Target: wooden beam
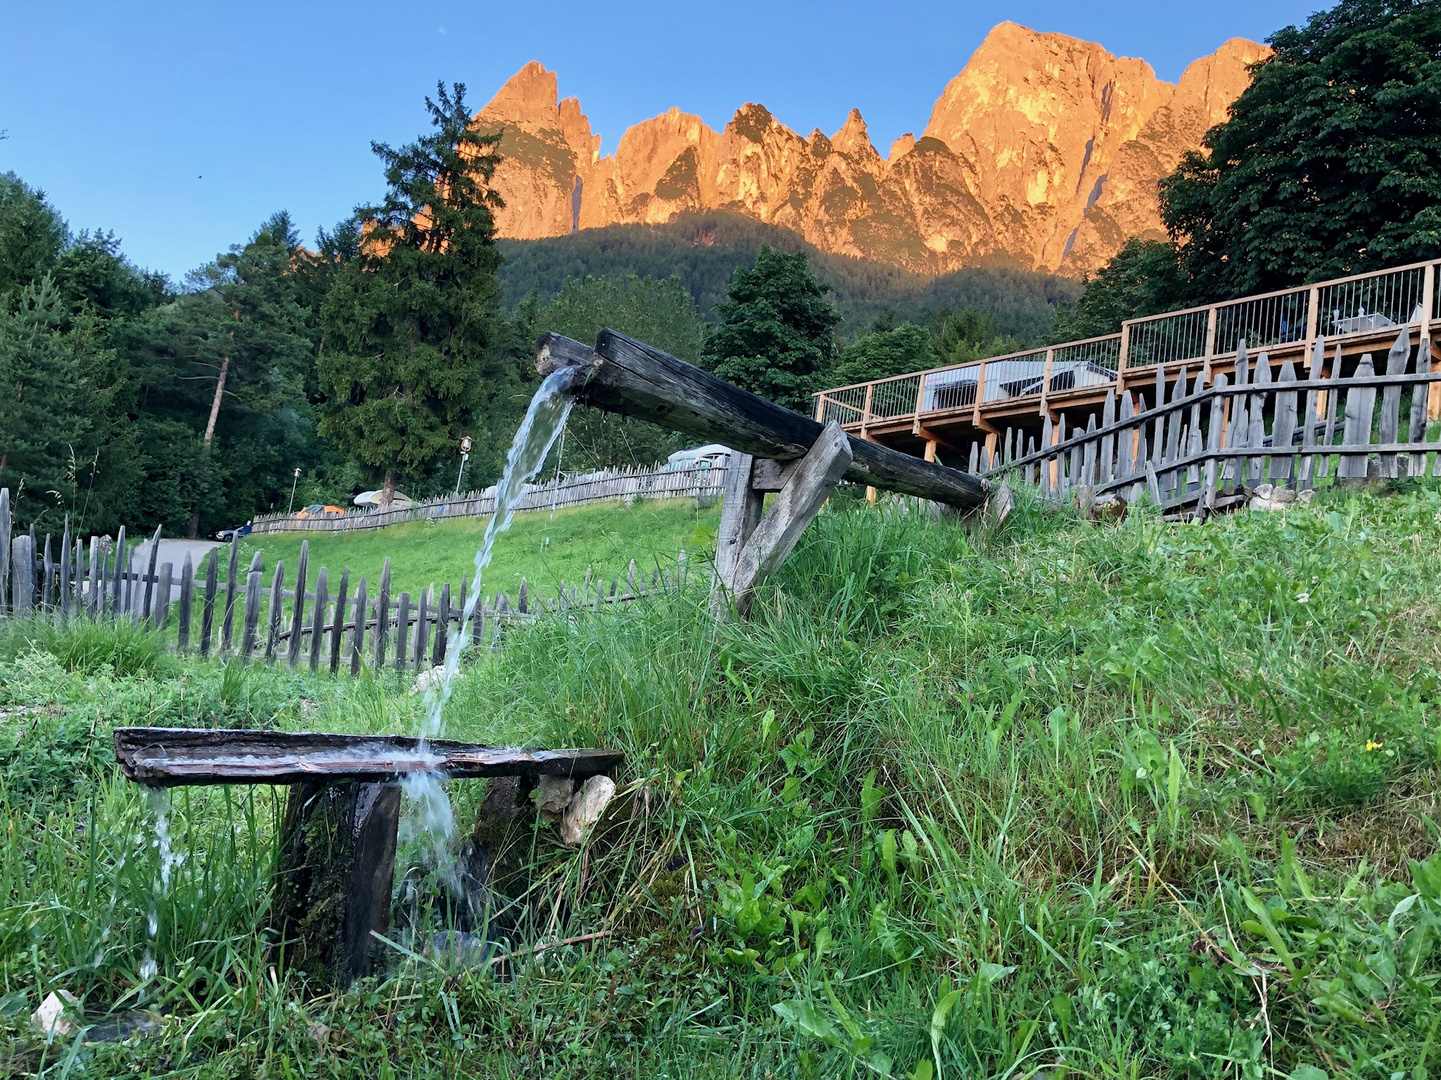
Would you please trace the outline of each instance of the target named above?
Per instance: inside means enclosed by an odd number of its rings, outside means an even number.
[[[605,329],[599,336],[594,349],[556,334],[542,334],[537,343],[537,368],[543,376],[566,367],[578,369],[577,401],[644,420],[755,456],[787,461],[802,457],[821,434],[822,424],[731,385],[694,366],[626,336]],[[844,479],[970,509],[982,505],[990,486],[980,478],[916,458],[876,443],[849,437],[853,457]]]
[[[814,518],[850,466],[852,459],[851,442],[839,425],[832,421],[826,427],[791,476],[740,552],[730,576],[722,580],[738,613],[744,617],[748,609],[755,587],[783,563],[808,525]]]
[[[452,778],[555,775],[582,778],[613,770],[623,760],[622,752],[598,749],[562,750],[498,748],[440,740],[423,741],[407,736],[367,736],[269,731],[122,727],[113,732],[116,759],[126,779],[151,786],[225,784],[288,784],[330,779],[386,780],[415,773],[433,773]]]

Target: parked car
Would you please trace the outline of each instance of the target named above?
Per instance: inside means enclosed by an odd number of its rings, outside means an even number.
[[[237,537],[243,538],[249,536],[252,531],[252,526],[251,522],[247,522],[241,526],[226,529],[222,529],[216,532],[215,538],[222,542],[228,542]]]
[[[343,517],[346,512],[343,507],[327,504],[312,504],[304,508],[296,514],[297,520],[304,520],[321,517]]]

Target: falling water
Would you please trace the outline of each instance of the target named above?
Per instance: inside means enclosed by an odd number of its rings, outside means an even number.
[[[483,573],[490,561],[495,538],[511,526],[516,506],[562,432],[574,399],[575,369],[562,369],[547,376],[535,393],[508,452],[505,470],[497,485],[494,509],[475,557],[475,569],[458,627],[448,632],[442,678],[426,690],[424,716],[419,733],[422,754],[427,741],[444,733],[444,713],[465,641],[465,631],[483,594]],[[448,844],[454,832],[454,817],[440,777],[434,774],[410,773],[401,782],[408,801],[402,839],[420,841],[430,849],[432,859],[454,891],[461,891]]]
[[[146,786],[145,790],[149,809],[154,821],[154,845],[158,854],[158,875],[152,890],[152,900],[147,920],[147,944],[140,970],[141,979],[148,982],[156,973],[155,945],[159,927],[159,902],[168,892],[172,871],[181,859],[172,849],[169,822],[169,813],[171,805],[169,789]]]

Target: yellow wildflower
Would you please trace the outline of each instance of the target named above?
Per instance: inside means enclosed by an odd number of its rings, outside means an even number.
[[[1368,740],[1364,748],[1368,753],[1382,748],[1383,743],[1376,741]]]

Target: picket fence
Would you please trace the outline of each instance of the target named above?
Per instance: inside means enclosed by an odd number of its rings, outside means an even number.
[[[62,621],[83,618],[150,626],[175,651],[267,661],[358,675],[363,668],[419,671],[444,662],[449,632],[456,629],[475,646],[498,647],[509,627],[545,616],[566,616],[585,609],[598,610],[679,586],[686,577],[687,557],[683,549],[671,567],[654,566],[647,576],[631,559],[626,577],[605,582],[587,570],[583,583],[560,583],[554,596],[537,598],[524,577],[514,598],[504,591],[482,598],[467,625],[463,625],[467,576],[455,587],[430,585],[413,598],[409,591],[392,592],[390,559],[386,558],[377,590],[372,594],[363,576],[351,594],[349,569],[342,569],[337,584],[324,566],[310,577],[308,541],[302,541],[290,588],[284,559],[276,562],[267,588],[261,552],[255,552],[247,570],[240,570],[239,538],[210,551],[196,570],[188,553],[180,569],[159,561],[161,529],[150,538],[144,567],[137,566],[123,526],[112,544],[109,537],[72,538],[67,524],[55,551],[51,534],[38,541],[33,530],[12,537],[9,489],[0,489],[0,619],[44,617]]]
[[[541,484],[528,485],[516,508],[521,511],[555,509],[592,503],[649,499],[695,498],[703,507],[718,498],[724,483],[724,467],[705,461],[679,467],[657,466],[615,469],[560,477]],[[294,514],[276,513],[257,516],[252,523],[253,533],[297,532],[339,532],[378,528],[409,521],[492,515],[495,509],[495,486],[481,491],[429,499],[401,508],[347,511],[346,515],[298,519]]]
[[[1208,387],[1203,372],[1191,378],[1183,366],[1167,400],[1165,377],[1158,371],[1154,400],[1149,408],[1136,409],[1130,394],[1108,393],[1099,422],[1093,412],[1085,428],[1068,427],[1064,412],[1055,423],[1046,416],[1039,441],[1015,428],[1004,431],[993,453],[972,445],[970,471],[1013,477],[1037,487],[1043,498],[1059,502],[1115,495],[1135,500],[1144,490],[1155,504],[1186,517],[1204,517],[1227,501],[1265,484],[1302,491],[1325,481],[1331,484],[1426,474],[1428,455],[1435,454],[1431,475],[1441,476],[1441,442],[1426,441],[1428,387],[1441,380],[1441,367],[1433,371],[1430,344],[1424,336],[1413,351],[1409,330],[1403,328],[1380,367],[1365,353],[1351,374],[1343,375],[1339,344],[1328,374],[1325,339],[1317,340],[1303,378],[1288,359],[1276,372],[1264,350],[1250,362],[1244,341],[1237,350],[1234,383],[1220,373]]]

